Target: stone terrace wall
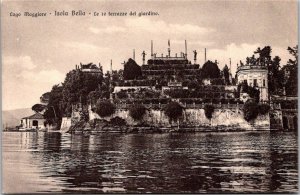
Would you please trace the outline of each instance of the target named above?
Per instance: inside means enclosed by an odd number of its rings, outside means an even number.
[[[184,124],[190,127],[207,127],[211,126],[214,127],[221,126],[226,128],[239,129],[239,128],[249,130],[270,129],[270,119],[269,114],[263,116],[259,115],[255,121],[249,123],[244,119],[243,114],[241,107],[237,106],[236,107],[232,106],[231,107],[226,105],[225,108],[216,108],[213,114],[211,121],[207,119],[204,113],[204,109],[200,108],[188,108],[184,110],[184,114],[180,121],[181,124]],[[170,127],[171,125],[168,118],[162,110],[147,109],[148,110],[143,119],[142,120],[148,124],[160,127]],[[115,113],[111,116],[102,118],[102,119],[109,120],[114,117],[118,116],[126,120],[129,125],[136,125],[138,122],[135,121],[130,117],[128,109],[122,109],[118,108]],[[90,120],[97,118],[100,119],[100,117],[89,109],[89,114]],[[174,122],[172,125],[176,125]]]

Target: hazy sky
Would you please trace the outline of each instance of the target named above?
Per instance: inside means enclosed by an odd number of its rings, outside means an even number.
[[[30,107],[34,104],[39,102],[39,97],[45,92],[50,91],[52,86],[63,81],[66,73],[74,68],[76,64],[93,62],[102,64],[105,71],[109,69],[109,61],[113,59],[113,69],[122,69],[122,62],[133,56],[133,48],[136,52],[136,61],[141,64],[141,54],[144,49],[147,54],[146,58],[150,58],[150,41],[154,40],[154,51],[159,55],[167,53],[167,43],[169,38],[171,43],[171,53],[174,55],[184,50],[184,39],[188,41],[188,57],[192,61],[192,50],[198,50],[198,63],[203,64],[204,58],[204,48],[207,48],[207,55],[210,60],[218,60],[220,68],[229,63],[229,58],[232,58],[232,69],[235,73],[237,62],[252,54],[256,47],[270,45],[273,50],[273,56],[278,55],[283,59],[281,64],[285,64],[290,56],[286,50],[288,46],[295,46],[298,42],[297,35],[297,1],[181,1],[104,1],[18,1],[12,2],[2,1],[1,12],[2,54],[2,100],[3,110]],[[137,13],[150,11],[159,13],[159,16],[96,17],[90,16],[94,11],[101,12],[125,12],[136,11]],[[47,12],[47,17],[10,17],[11,12],[17,13],[32,12]],[[86,16],[70,16],[71,10],[81,10],[86,12]],[[60,17],[54,16],[54,11],[69,11],[69,16]]]

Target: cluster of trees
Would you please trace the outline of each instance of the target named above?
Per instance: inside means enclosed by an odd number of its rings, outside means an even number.
[[[58,85],[53,86],[51,91],[46,93],[42,95],[41,99],[46,99],[48,104],[45,110],[44,116],[47,124],[54,125],[60,125],[62,116],[70,116],[72,111],[72,105],[80,103],[84,105],[93,100],[94,99],[96,100],[100,98],[109,98],[109,88],[106,82],[102,72],[98,74],[91,74],[83,72],[78,69],[70,71],[67,75],[63,83]],[[39,108],[36,105],[35,108]]]
[[[103,73],[99,74],[88,74],[79,70],[73,70],[68,73],[67,74],[64,83],[62,84],[63,88],[62,95],[62,107],[67,115],[70,115],[71,113],[72,104],[82,103],[83,104],[87,104],[89,99],[87,98],[93,98],[90,92],[98,98],[98,96],[102,97],[103,92],[108,91],[107,86],[102,86],[103,80]]]

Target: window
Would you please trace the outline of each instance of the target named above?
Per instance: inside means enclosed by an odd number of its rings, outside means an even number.
[[[263,79],[263,87],[265,87],[265,79]]]
[[[254,86],[257,87],[257,79],[254,79]]]

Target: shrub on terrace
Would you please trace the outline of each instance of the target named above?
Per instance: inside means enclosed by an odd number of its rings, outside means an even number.
[[[212,115],[214,111],[214,106],[212,105],[206,104],[204,107],[205,116],[209,119],[213,118],[212,117]]]
[[[143,119],[144,115],[146,114],[146,110],[145,106],[144,106],[140,104],[134,104],[133,106],[129,108],[129,114],[135,121],[139,121],[139,120]]]
[[[126,91],[121,91],[123,90],[119,91],[117,94],[117,97],[120,99],[124,99],[128,98],[128,95]]]
[[[114,104],[107,100],[99,100],[98,102],[97,100],[95,111],[100,117],[105,117],[110,116],[114,113],[116,108]]]
[[[169,102],[171,103],[167,104],[164,111],[167,116],[169,117],[170,121],[176,121],[181,117],[183,112],[183,108],[179,103],[175,102]]]
[[[250,101],[248,100],[244,105],[243,107],[244,119],[249,122],[250,121],[251,121],[257,118],[258,114],[259,114],[258,105],[255,101]]]
[[[120,117],[116,116],[117,117],[111,118],[110,123],[115,126],[125,126],[127,124],[125,120],[126,119],[124,119]]]

